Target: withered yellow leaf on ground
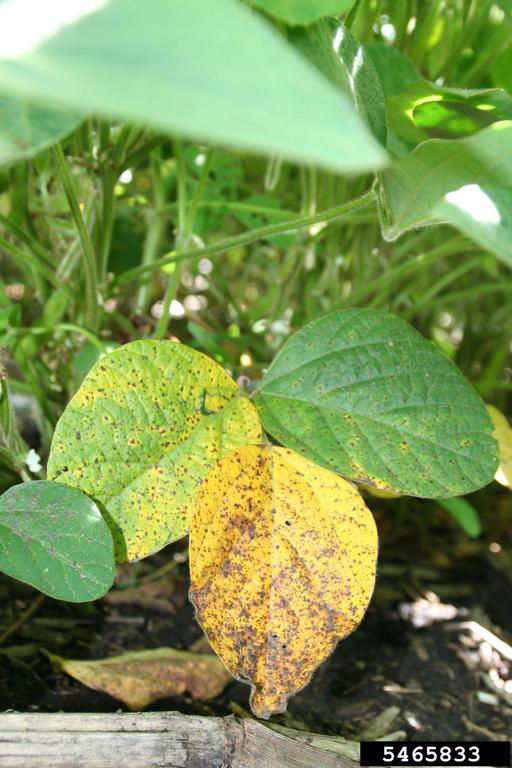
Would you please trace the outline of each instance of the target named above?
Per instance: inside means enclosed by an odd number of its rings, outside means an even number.
[[[373,591],[378,544],[376,527],[372,515],[351,483],[285,448],[263,445],[239,449],[222,460],[210,473],[200,488],[190,528],[191,599],[197,609],[197,617],[211,644],[233,676],[252,685],[251,706],[254,713],[263,718],[285,710],[288,698],[308,682],[315,668],[331,653],[339,639],[348,635],[361,621]]]
[[[187,692],[195,699],[210,699],[219,695],[232,678],[222,662],[212,653],[194,653],[167,648],[160,648],[150,650],[136,651],[94,661],[69,660],[53,655],[49,656],[53,665],[90,688],[104,692],[125,703],[130,710],[142,710],[154,701],[171,696],[180,695]]]
[[[493,437],[498,441],[500,453],[500,464],[495,476],[496,481],[505,486],[512,489],[512,429],[506,417],[494,405],[486,405],[487,409],[492,420],[494,427]]]

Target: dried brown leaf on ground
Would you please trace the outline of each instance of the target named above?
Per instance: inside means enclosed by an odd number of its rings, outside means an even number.
[[[136,651],[103,659],[88,661],[66,659],[51,654],[50,659],[56,667],[90,688],[104,692],[125,703],[128,708],[134,711],[143,709],[156,700],[188,692],[194,698],[203,700],[213,698],[219,695],[232,678],[221,661],[214,654],[201,654],[167,648],[160,648],[150,650]]]

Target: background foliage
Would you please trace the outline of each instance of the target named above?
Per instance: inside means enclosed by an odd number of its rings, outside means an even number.
[[[511,360],[512,169],[510,147],[512,127],[512,14],[506,0],[370,0],[287,3],[191,0],[171,3],[119,0],[78,4],[65,12],[50,3],[45,19],[35,18],[36,38],[21,34],[21,18],[7,1],[0,2],[0,255],[0,336],[5,368],[1,405],[0,487],[3,491],[25,479],[41,480],[58,418],[93,364],[105,353],[131,340],[175,338],[203,352],[225,367],[242,387],[253,390],[288,337],[305,324],[335,310],[357,307],[384,309],[410,322],[457,364],[485,400],[510,414]],[[488,515],[497,490],[493,487],[468,499],[445,502],[380,501],[392,530],[399,530],[407,513],[416,512],[421,528],[448,512],[471,537],[481,534],[479,514]]]

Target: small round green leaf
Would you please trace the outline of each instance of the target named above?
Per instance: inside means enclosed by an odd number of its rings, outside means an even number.
[[[114,580],[114,567],[113,544],[110,532],[96,504],[79,490],[68,488],[61,484],[47,481],[35,481],[14,486],[0,497],[0,570],[13,577],[29,584],[52,597],[73,602],[83,602],[97,599],[107,592]]]
[[[48,463],[48,476],[67,485],[79,488],[98,502],[112,531],[118,561],[137,560],[186,535],[188,519],[199,485],[214,465],[226,455],[246,444],[261,441],[261,427],[257,411],[228,374],[215,362],[200,353],[181,344],[168,341],[135,341],[119,348],[99,360],[89,372],[57,424]]]
[[[492,423],[478,394],[452,362],[405,321],[381,311],[372,309],[353,309],[332,313],[308,324],[286,343],[264,377],[257,398],[264,427],[278,441],[322,465],[352,479],[384,489],[411,495],[437,498],[464,494],[491,482],[498,465],[498,449],[492,435]]]

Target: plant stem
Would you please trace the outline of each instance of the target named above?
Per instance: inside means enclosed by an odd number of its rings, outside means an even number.
[[[19,630],[30,618],[38,609],[41,605],[45,598],[45,594],[40,593],[35,599],[18,618],[15,622],[4,631],[0,636],[0,645],[4,644],[6,640]]]
[[[512,293],[512,281],[499,282],[498,279],[496,282],[479,284],[477,287],[473,286],[456,292],[445,294],[430,303],[429,308],[431,311],[434,307],[443,306],[448,306],[453,303],[462,299],[479,299],[481,295],[496,293]]]
[[[310,216],[299,216],[293,219],[261,227],[202,247],[185,250],[179,253],[173,252],[146,265],[140,265],[121,274],[112,282],[117,285],[129,282],[142,274],[156,270],[171,263],[178,262],[191,258],[217,255],[230,249],[252,243],[264,238],[305,228],[319,222],[327,222],[342,218],[346,214],[366,207],[375,201],[375,195],[372,190],[360,197],[335,207]]]
[[[449,271],[441,276],[442,277],[432,285],[430,289],[422,293],[421,298],[408,310],[402,313],[403,318],[409,321],[422,309],[429,309],[432,301],[449,285],[458,281],[463,275],[472,270],[481,266],[481,257],[477,256],[476,258],[465,261],[456,268]]]
[[[106,160],[103,165],[102,172],[101,192],[102,198],[102,211],[101,222],[99,231],[98,264],[99,279],[102,285],[105,281],[111,244],[114,217],[115,203],[115,186],[117,178],[116,173]]]
[[[458,252],[466,247],[467,242],[458,236],[425,253],[420,254],[401,263],[395,268],[390,270],[374,281],[366,284],[335,305],[337,309],[343,306],[354,306],[374,294],[372,306],[377,306],[384,300],[392,287],[402,280],[415,272],[424,270],[427,265],[441,258]]]
[[[182,144],[180,140],[175,140],[174,145],[176,164],[178,219],[176,242],[176,252],[179,252],[182,240],[186,236],[185,231],[187,218],[186,181],[186,168]],[[178,291],[182,264],[175,264],[174,269],[168,281],[164,297],[162,312],[155,329],[153,338],[157,340],[162,340],[167,332],[170,308],[172,301]]]
[[[86,306],[85,317],[87,327],[94,331],[98,324],[98,280],[96,260],[90,236],[82,216],[73,179],[69,171],[61,146],[57,144],[51,149],[58,177],[64,189],[81,243],[86,285]]]
[[[15,262],[18,262],[21,268],[31,267],[34,271],[47,279],[54,287],[58,287],[58,281],[52,269],[43,262],[39,257],[21,250],[0,237],[0,248],[10,255]]]
[[[214,209],[218,208],[223,209],[227,212],[231,211],[245,213],[253,213],[263,215],[272,218],[289,218],[297,215],[294,211],[267,206],[241,202],[236,201],[208,200],[204,200],[199,203],[199,208]],[[163,213],[177,209],[177,203],[169,203],[162,207],[159,212]]]
[[[52,333],[60,331],[69,331],[83,336],[88,339],[91,343],[103,353],[104,353],[105,349],[104,345],[98,337],[86,328],[74,324],[66,323],[61,323],[51,326],[37,326],[24,328],[24,327],[17,328],[12,330],[11,333],[30,335],[41,335],[47,333]]]
[[[147,227],[142,256],[142,264],[151,264],[155,259],[167,226],[167,219],[165,202],[167,189],[162,173],[162,160],[160,150],[154,150],[150,156],[150,162],[153,185],[153,198],[154,206],[150,207],[146,214]],[[135,313],[144,313],[147,308],[149,290],[148,280],[140,280],[135,301]]]
[[[168,281],[163,301],[162,313],[159,319],[154,332],[153,337],[156,340],[162,340],[167,332],[171,304],[178,291],[182,268],[181,263],[175,265],[172,273]]]
[[[210,148],[206,156],[202,169],[201,174],[192,199],[188,213],[185,217],[185,231],[188,239],[192,233],[196,215],[200,205],[205,185],[207,181],[212,162],[213,161],[214,149]]]
[[[55,261],[52,257],[52,254],[34,238],[15,222],[8,217],[0,213],[0,222],[5,228],[10,230],[23,244],[27,246],[34,255],[36,257],[40,259],[52,269],[55,267]]]
[[[178,210],[178,234],[176,240],[176,254],[180,254],[187,246],[193,230],[194,222],[208,176],[213,156],[213,148],[209,149],[197,186],[188,211],[187,210],[186,187],[186,170],[182,142],[176,141],[175,148],[177,164],[177,188]],[[159,340],[164,337],[168,327],[170,306],[177,293],[183,265],[183,260],[175,264],[174,269],[168,283],[164,299],[163,310],[154,333],[154,338]]]

